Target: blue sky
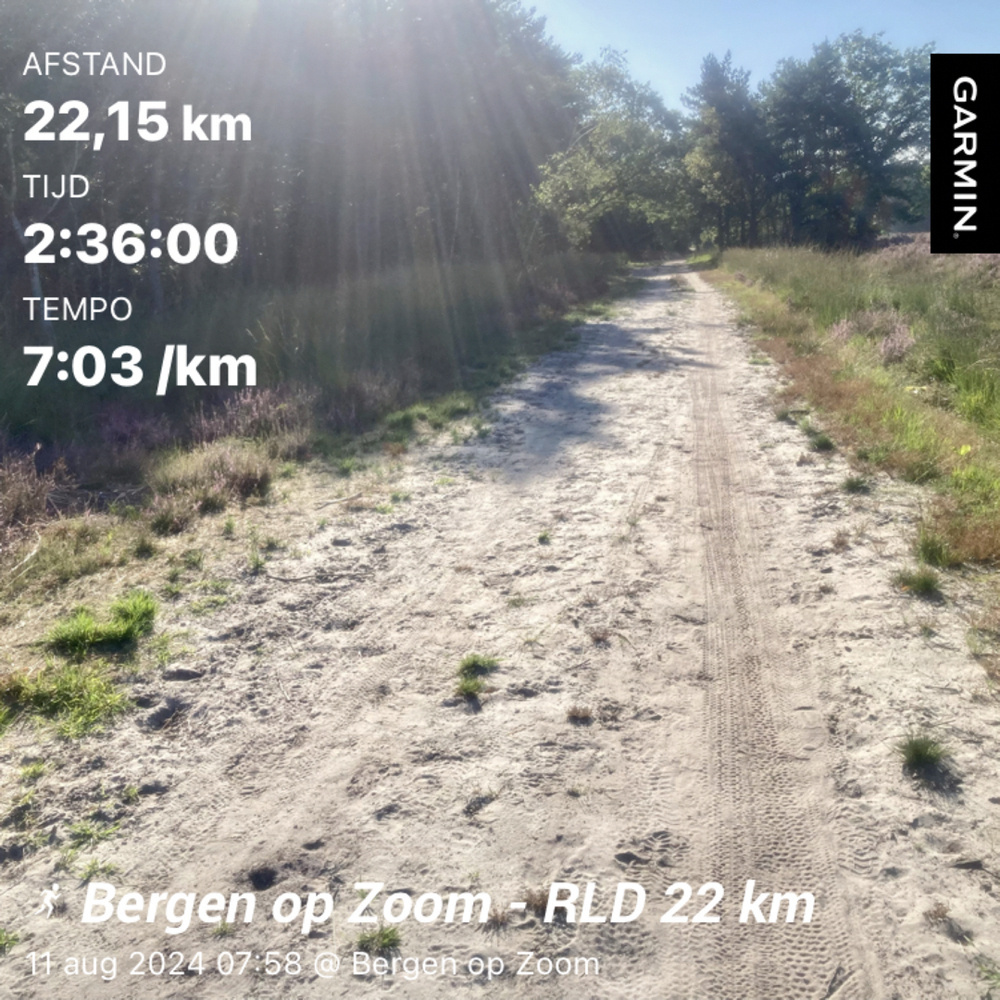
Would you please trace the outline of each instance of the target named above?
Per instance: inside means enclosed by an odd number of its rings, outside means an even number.
[[[626,51],[634,77],[657,88],[670,108],[680,109],[680,94],[699,79],[702,58],[711,51],[721,58],[729,48],[736,65],[751,70],[753,86],[770,75],[781,57],[809,58],[814,43],[860,28],[868,35],[883,30],[886,41],[900,49],[935,42],[937,52],[1000,52],[1000,0],[833,0],[825,3],[812,0],[657,0],[523,0],[547,19],[548,31],[564,49],[594,59],[605,44]]]

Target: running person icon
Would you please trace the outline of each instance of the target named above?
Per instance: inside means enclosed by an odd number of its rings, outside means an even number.
[[[33,913],[37,914],[42,912],[42,910],[47,910],[46,917],[51,919],[54,905],[60,896],[58,883],[53,883],[50,889],[42,890],[42,902]]]

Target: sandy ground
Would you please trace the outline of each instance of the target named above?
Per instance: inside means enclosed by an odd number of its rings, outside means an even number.
[[[271,561],[268,575],[242,580],[239,599],[208,619],[190,617],[190,652],[143,688],[147,708],[106,736],[88,741],[45,786],[56,803],[44,818],[59,834],[111,789],[139,786],[140,802],[119,814],[122,829],[90,853],[119,867],[108,880],[122,892],[256,892],[257,917],[219,938],[202,922],[172,936],[161,913],[153,922],[81,924],[86,887],[64,873],[55,917],[32,913],[56,873],[54,848],[1,866],[0,922],[23,939],[0,964],[0,992],[19,998],[346,997],[389,992],[401,997],[530,995],[681,1000],[953,1000],[987,995],[977,960],[1000,959],[1000,797],[997,705],[963,639],[977,602],[970,580],[948,579],[945,602],[928,605],[895,590],[890,577],[905,564],[922,497],[917,489],[879,479],[870,495],[844,493],[845,461],[812,454],[798,428],[776,420],[770,400],[777,383],[720,295],[678,264],[647,270],[647,287],[610,322],[584,327],[578,347],[548,356],[494,399],[491,434],[463,445],[438,443],[413,450],[390,476],[365,490],[409,492],[389,513],[329,503],[332,486],[316,484],[270,516],[311,523],[314,533],[303,558]],[[456,974],[353,974],[355,882],[384,882],[385,894],[487,892],[505,918],[492,925],[403,920],[398,958],[455,959]],[[595,886],[592,912],[607,917],[618,882],[641,884],[646,908],[635,922],[546,922],[507,906],[556,881]],[[912,729],[936,733],[954,753],[935,783],[904,775],[893,743]],[[748,879],[759,892],[813,893],[812,921],[738,922]],[[303,938],[299,918],[283,927],[269,917],[280,893],[335,895],[334,917]],[[500,659],[478,705],[453,696],[459,659],[473,651]],[[5,747],[4,802],[17,795],[15,772],[35,737],[20,732]],[[118,956],[116,978],[66,974],[71,957]],[[250,951],[243,976],[220,974],[217,955]],[[660,921],[680,898],[675,882],[693,887],[683,923]],[[322,951],[341,957],[340,971],[323,979],[312,964]],[[714,898],[711,881],[725,890],[708,923],[690,920]],[[51,954],[52,974],[31,973],[29,953]],[[281,975],[263,973],[265,951],[281,953]],[[505,962],[502,975],[478,974],[477,959]],[[547,974],[544,959],[570,959],[571,972]],[[199,952],[206,971],[174,976]],[[169,959],[162,975],[148,957],[159,950]]]

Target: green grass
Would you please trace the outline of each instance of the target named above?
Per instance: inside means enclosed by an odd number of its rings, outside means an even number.
[[[202,550],[198,549],[188,549],[181,553],[180,559],[185,567],[191,570],[199,570],[203,567],[204,559],[204,554]]]
[[[110,666],[102,661],[94,663],[49,663],[40,671],[11,673],[0,678],[0,733],[21,717],[51,723],[61,736],[76,738],[101,727],[115,717],[129,710],[131,702],[114,682]]]
[[[947,539],[927,526],[920,526],[915,546],[916,555],[921,562],[933,567],[947,567],[955,565],[958,561],[953,554]]]
[[[401,944],[401,937],[397,928],[393,926],[379,926],[378,928],[361,934],[357,941],[357,950],[376,956],[387,956],[398,950]]]
[[[915,570],[903,570],[896,573],[893,578],[895,585],[901,589],[916,596],[927,599],[940,598],[940,578],[934,570],[926,567],[922,567]]]
[[[140,637],[152,631],[157,609],[157,603],[154,597],[145,590],[136,590],[119,598],[110,606],[107,621],[99,622],[87,608],[79,608],[71,618],[59,623],[47,634],[46,641],[49,647],[57,652],[80,659],[93,650],[122,649],[134,645]]]
[[[133,553],[136,558],[143,559],[151,558],[156,554],[157,550],[156,544],[150,536],[144,533],[137,540],[133,549]]]
[[[498,669],[499,661],[494,657],[473,653],[465,656],[460,662],[458,669],[459,679],[455,694],[470,700],[479,696],[485,689],[483,678]]]
[[[4,928],[0,928],[0,955],[6,955],[20,940],[19,935]]]
[[[550,532],[546,530],[542,532],[537,536],[537,540],[538,544],[543,545],[547,545],[551,544],[551,537]]]
[[[829,452],[835,450],[835,444],[828,434],[814,427],[809,419],[805,418],[799,424],[800,428],[806,435],[809,441],[810,447],[817,452]]]
[[[35,784],[47,772],[48,768],[47,764],[43,761],[34,761],[22,767],[19,772],[19,779],[22,784]]]
[[[108,839],[118,831],[120,824],[101,824],[88,820],[83,820],[69,826],[68,831],[71,848],[76,849],[92,848],[103,841]]]
[[[486,676],[498,668],[499,662],[497,658],[473,653],[465,656],[460,662],[458,670],[459,676],[463,678],[472,678]]]
[[[485,690],[485,685],[481,678],[477,677],[461,677],[455,689],[455,694],[468,700],[478,697]]]
[[[81,883],[86,883],[98,878],[105,879],[117,872],[117,867],[113,864],[109,862],[101,862],[96,858],[91,858],[79,871],[77,874]]]
[[[896,744],[895,750],[902,759],[905,769],[915,772],[926,771],[940,766],[948,754],[947,749],[936,739],[930,736],[912,733]]]
[[[869,480],[863,476],[849,476],[842,482],[841,487],[844,491],[850,494],[866,494],[871,492],[871,488]]]

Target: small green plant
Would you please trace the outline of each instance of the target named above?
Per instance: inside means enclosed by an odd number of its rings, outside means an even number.
[[[834,441],[824,432],[814,427],[808,418],[804,418],[799,424],[800,428],[806,435],[809,440],[810,447],[815,451],[820,452],[828,452],[835,449]]]
[[[895,749],[902,759],[904,767],[908,770],[915,773],[926,772],[940,766],[943,761],[948,755],[947,749],[934,737],[927,735],[911,733],[897,744]]]
[[[257,528],[252,527],[249,534],[248,567],[251,575],[256,575],[265,569],[266,561],[261,552]]]
[[[198,549],[189,549],[181,553],[181,560],[186,568],[192,570],[198,570],[202,569],[204,560],[204,554],[202,550]]]
[[[157,549],[152,537],[148,534],[144,533],[137,539],[133,549],[133,553],[136,558],[143,559],[151,558],[156,553]]]
[[[939,576],[933,569],[922,567],[915,570],[903,570],[896,573],[893,578],[893,582],[901,589],[922,598],[929,599],[941,597]]]
[[[20,940],[19,935],[4,928],[0,928],[0,955],[6,955]]]
[[[993,987],[1000,988],[1000,965],[985,956],[980,956],[976,959],[976,963],[983,980],[992,988],[987,994],[988,998],[991,994]]]
[[[48,634],[47,643],[53,650],[81,660],[92,648],[119,648],[134,645],[140,637],[152,631],[157,605],[155,598],[147,591],[138,590],[122,596],[109,607],[109,621],[100,623],[87,608],[81,608],[70,618],[56,625]]]
[[[397,928],[392,926],[387,927],[381,925],[377,928],[361,934],[357,941],[357,949],[374,956],[387,956],[398,950],[401,943],[401,937]]]
[[[235,519],[230,515],[225,521],[222,528],[222,535],[226,538],[232,538],[235,534]]]
[[[383,503],[375,506],[375,511],[380,514],[386,515],[392,513],[394,509],[393,505],[390,503]]]
[[[485,676],[496,670],[499,664],[497,658],[474,653],[465,656],[460,662],[458,670],[459,676],[463,678],[473,678]]]
[[[551,536],[549,531],[545,530],[540,533],[537,538],[538,544],[543,545],[549,545],[551,542]]]
[[[188,610],[193,614],[198,615],[209,614],[229,604],[230,598],[223,594],[212,594],[191,602],[188,606]]]
[[[229,936],[234,933],[234,929],[232,925],[226,921],[222,921],[216,925],[216,926],[211,933],[215,938],[223,938]]]
[[[461,677],[455,689],[455,694],[468,700],[472,700],[482,693],[485,688],[484,683],[481,678],[475,677]]]
[[[77,849],[92,848],[101,842],[108,839],[119,829],[120,823],[110,824],[101,824],[88,820],[83,820],[69,826],[68,830],[71,847]]]
[[[841,484],[844,491],[850,494],[868,494],[871,490],[870,483],[866,477],[862,476],[849,476]]]
[[[2,826],[10,826],[20,831],[24,831],[30,827],[35,819],[34,812],[34,803],[35,789],[33,788],[26,792],[18,799],[2,821]]]
[[[48,768],[46,762],[39,760],[30,763],[22,767],[19,773],[19,777],[22,784],[35,784],[46,772]]]
[[[523,595],[517,594],[507,598],[507,606],[511,608],[519,608],[523,607],[529,603],[528,598]]]
[[[956,564],[946,539],[926,526],[920,526],[915,546],[916,553],[921,562],[933,567],[947,567]]]
[[[122,802],[128,805],[132,805],[137,804],[140,800],[140,793],[138,787],[134,785],[129,785],[122,790],[121,797]]]
[[[101,862],[96,858],[91,858],[79,871],[78,876],[81,883],[86,883],[98,878],[106,878],[112,875],[117,871],[117,867],[113,864],[109,862]]]

